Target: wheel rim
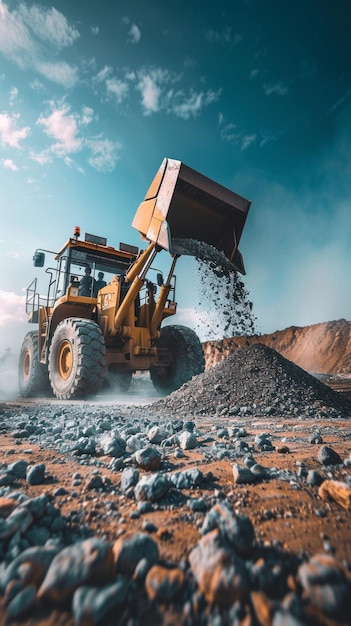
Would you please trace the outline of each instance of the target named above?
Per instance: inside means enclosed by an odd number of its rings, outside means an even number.
[[[31,364],[31,357],[30,350],[26,349],[23,355],[22,368],[23,378],[24,380],[28,380],[30,372]]]
[[[61,379],[66,380],[68,379],[72,371],[73,359],[72,347],[70,342],[66,340],[60,344],[57,356],[57,370]]]

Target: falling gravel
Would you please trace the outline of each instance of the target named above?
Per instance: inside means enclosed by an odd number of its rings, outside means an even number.
[[[207,243],[190,239],[181,240],[177,239],[177,247],[182,246],[189,253],[195,257],[197,265],[197,279],[196,283],[198,289],[196,311],[197,324],[196,331],[199,336],[207,340],[221,339],[245,334],[251,337],[255,332],[255,318],[252,311],[253,306],[243,281],[231,262],[225,257],[223,253]]]

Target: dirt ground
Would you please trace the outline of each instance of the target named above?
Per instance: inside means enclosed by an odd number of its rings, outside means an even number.
[[[185,452],[185,458],[172,460],[172,472],[198,466],[203,473],[212,472],[215,479],[207,490],[196,489],[196,497],[209,496],[215,490],[221,490],[226,496],[233,494],[242,512],[252,518],[258,538],[269,541],[278,540],[287,551],[297,552],[302,551],[311,554],[325,550],[323,545],[327,537],[338,559],[351,562],[351,513],[334,502],[320,500],[317,487],[305,485],[299,489],[293,489],[287,481],[275,480],[264,481],[251,485],[234,485],[231,460],[226,459],[205,463],[202,455],[193,450]],[[105,516],[105,501],[111,501],[111,494],[88,492],[84,488],[85,479],[92,475],[92,467],[82,465],[70,458],[30,445],[36,463],[45,463],[47,474],[46,485],[30,485],[18,480],[18,486],[31,498],[45,492],[51,494],[60,486],[72,491],[72,475],[77,471],[83,476],[82,487],[74,487],[81,495],[73,500],[64,495],[55,500],[63,514],[67,515],[77,507],[77,501],[86,501],[85,521],[95,533],[113,540],[120,529]],[[272,452],[255,452],[255,459],[263,466],[297,471],[299,464],[304,462],[309,468],[321,472],[321,466],[317,459],[318,445],[312,446],[308,441],[308,437],[316,426],[315,420],[298,423],[292,421],[284,424],[284,433],[279,427],[279,440],[274,437],[274,421],[256,420],[252,423],[244,422],[251,435],[268,432],[272,435],[272,443],[279,446]],[[164,508],[147,514],[147,519],[160,529],[156,535],[162,558],[176,562],[185,557],[201,535],[191,519],[189,524],[183,511]],[[325,444],[330,446],[344,458],[351,454],[351,423],[325,421],[317,423]],[[0,435],[1,456],[11,463],[24,457],[22,449],[28,448],[28,443],[19,443],[10,436]],[[144,518],[130,519],[130,513],[136,510],[136,501],[120,495],[117,502],[118,509],[126,520],[125,528],[135,532],[140,530]],[[113,485],[119,486],[121,474],[104,468],[101,473],[109,477]],[[351,469],[342,468],[332,472],[335,480],[344,480],[346,475],[351,475]],[[298,439],[305,439],[306,443],[288,441],[298,435]],[[273,515],[271,519],[265,520],[265,513],[268,509]],[[333,435],[323,435],[324,429],[330,430],[332,425]],[[184,490],[184,494],[194,497],[194,490]],[[322,508],[326,516],[320,517],[315,512]],[[111,459],[101,456],[100,460],[108,464]],[[286,440],[283,444],[278,443],[283,435]],[[199,526],[204,516],[199,514]]]
[[[271,544],[278,541],[285,552],[296,554],[303,552],[310,556],[327,551],[336,556],[338,560],[351,563],[351,513],[335,502],[322,500],[318,494],[318,488],[299,481],[299,488],[294,488],[288,481],[278,480],[262,481],[252,485],[234,485],[232,470],[232,461],[225,459],[206,463],[203,456],[195,450],[185,451],[185,457],[177,460],[172,457],[172,472],[198,466],[204,474],[211,471],[213,478],[206,489],[182,490],[187,497],[220,497],[221,492],[231,500],[242,514],[249,516],[254,525],[257,540]],[[77,471],[83,476],[82,485],[74,488],[79,497],[71,498],[68,494],[55,498],[55,506],[59,506],[63,515],[69,516],[77,510],[84,511],[83,523],[88,524],[94,534],[114,541],[125,531],[142,531],[142,526],[146,519],[158,528],[152,536],[158,542],[161,559],[176,564],[185,559],[200,538],[199,530],[204,518],[204,513],[191,513],[184,507],[161,506],[146,515],[135,517],[136,507],[135,499],[122,495],[118,488],[122,474],[105,468],[100,470],[103,475],[109,477],[119,495],[115,496],[116,506],[121,515],[117,523],[106,514],[111,502],[111,494],[88,491],[85,487],[85,478],[91,476],[93,469],[74,460],[35,446],[30,446],[36,463],[45,463],[47,476],[45,484],[31,486],[19,480],[16,486],[32,497],[45,493],[52,494],[62,485],[70,495],[72,488],[72,477]],[[308,437],[316,428],[316,420],[293,420],[276,423],[274,417],[259,420],[247,418],[245,426],[250,435],[270,432],[275,450],[271,452],[255,452],[255,460],[264,467],[296,470],[302,464],[323,473],[317,455],[319,447],[308,442]],[[333,448],[345,460],[351,453],[351,423],[347,421],[324,420],[318,423],[318,429],[323,438],[323,443]],[[12,626],[28,625],[37,626],[72,625],[70,614],[61,612],[47,613],[43,610],[28,620],[11,621]],[[1,458],[9,463],[22,458],[29,445],[16,440],[10,435],[0,435]],[[333,466],[333,471],[328,473],[333,479],[342,480],[351,473],[350,468]],[[195,421],[198,428],[207,432],[214,422],[206,423],[206,417]],[[4,615],[0,620],[0,626],[9,625]],[[101,457],[100,461],[108,463],[110,459]],[[7,409],[17,403],[5,403]],[[332,620],[325,620],[324,624],[335,624]]]
[[[309,485],[302,477],[295,481],[270,479],[251,484],[234,484],[232,468],[233,461],[226,459],[207,461],[201,451],[185,450],[183,458],[175,458],[171,450],[165,450],[165,459],[172,472],[197,467],[204,474],[211,473],[212,477],[203,488],[182,491],[186,498],[202,497],[213,503],[225,496],[240,513],[249,517],[253,523],[257,541],[270,545],[279,544],[286,553],[311,555],[328,552],[351,565],[351,511],[332,500],[325,500],[320,497],[318,487]],[[69,520],[77,512],[82,515],[81,523],[86,523],[95,535],[114,541],[124,533],[142,531],[146,520],[156,526],[152,537],[158,543],[161,559],[174,564],[186,559],[200,538],[200,530],[205,514],[201,512],[195,513],[185,506],[161,504],[148,514],[138,515],[136,499],[123,494],[120,489],[121,472],[108,470],[110,458],[99,456],[101,474],[108,477],[115,488],[115,494],[87,489],[85,482],[96,468],[80,463],[78,458],[64,456],[50,450],[30,444],[32,458],[38,463],[45,463],[46,471],[45,484],[31,485],[19,479],[14,486],[32,498],[44,492],[52,496],[59,487],[65,487],[67,494],[55,497],[55,504]],[[324,443],[338,453],[343,461],[351,456],[351,421],[334,419],[281,419],[273,415],[258,419],[249,415],[245,417],[229,417],[193,418],[200,433],[208,433],[217,423],[223,426],[244,426],[252,439],[256,434],[269,433],[275,450],[267,452],[254,451],[255,460],[264,467],[298,471],[304,464],[309,470],[316,469],[324,478],[345,481],[351,476],[351,467],[344,465],[325,467],[317,460],[320,444],[311,444],[308,437],[318,429]],[[349,399],[351,394],[351,373],[349,365],[351,350],[351,322],[339,321],[302,329],[293,328],[264,338],[264,342],[309,372],[318,372],[322,381]],[[47,613],[43,610],[27,619],[8,622],[0,604],[0,626],[19,626],[24,624],[34,626],[72,626],[72,618],[68,613],[55,611]],[[0,434],[0,462],[8,464],[23,458],[28,448],[28,442],[16,439],[10,434]],[[232,345],[230,340],[205,345],[207,368],[212,366],[247,341],[242,339],[241,345]],[[0,402],[0,416],[2,410],[25,411],[25,403],[16,400]],[[72,477],[76,472],[82,475],[81,485],[72,487]],[[340,626],[340,622],[326,619],[315,623],[330,626]],[[109,516],[112,499],[119,514],[118,518]],[[138,404],[137,396],[132,401]],[[74,488],[75,497],[70,497]]]

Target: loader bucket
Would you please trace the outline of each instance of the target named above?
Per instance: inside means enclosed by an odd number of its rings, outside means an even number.
[[[214,247],[225,255],[238,271],[245,273],[243,262],[238,246],[251,202],[199,173],[177,160],[165,158],[162,163],[143,201],[139,206],[133,220],[132,226],[138,230],[143,238],[153,242],[175,255],[195,255],[191,240],[203,242]]]

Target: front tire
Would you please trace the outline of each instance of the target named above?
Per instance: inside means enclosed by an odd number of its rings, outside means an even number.
[[[58,325],[52,339],[49,352],[49,376],[52,389],[57,399],[74,399],[94,395],[102,386],[106,372],[106,348],[100,327],[93,321],[82,318],[67,318]]]
[[[38,336],[38,331],[31,331],[26,334],[20,352],[18,376],[19,390],[22,397],[34,397],[40,395],[45,395],[50,389],[47,366],[39,361],[38,345],[39,341]]]
[[[203,372],[205,368],[204,354],[200,340],[194,331],[186,327],[179,325],[170,325],[162,328],[160,337],[156,343],[156,347],[161,350],[165,349],[171,353],[171,364],[161,367],[152,367],[150,370],[150,376],[156,390],[162,393],[169,393],[176,390],[193,377]]]

